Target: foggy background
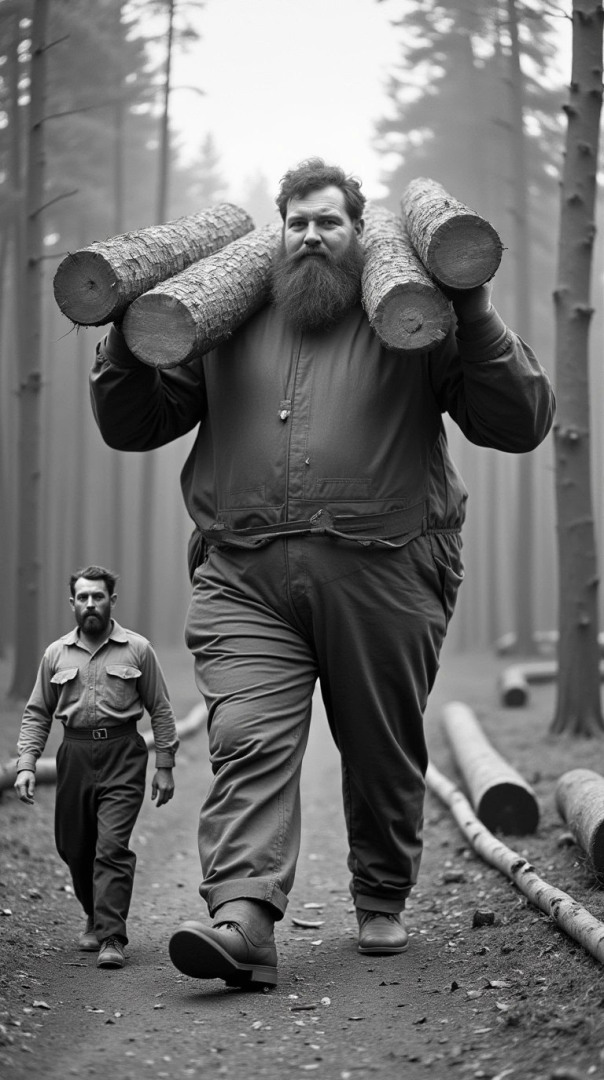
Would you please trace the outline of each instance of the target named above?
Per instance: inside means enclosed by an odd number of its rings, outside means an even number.
[[[443,3],[401,0],[51,0],[45,133],[47,178],[43,217],[45,262],[42,391],[42,641],[46,643],[71,627],[67,580],[72,569],[92,562],[107,565],[120,573],[118,621],[148,635],[159,646],[180,643],[190,590],[186,572],[186,543],[192,527],[182,503],[178,477],[194,436],[147,455],[117,453],[104,446],[93,420],[88,397],[88,372],[104,328],[74,328],[53,302],[52,277],[68,251],[157,222],[161,180],[161,134],[167,97],[170,146],[164,221],[227,199],[245,207],[258,226],[278,219],[274,199],[282,173],[305,157],[318,154],[362,178],[364,194],[398,212],[402,190],[413,176],[429,176],[494,224],[506,247],[492,298],[503,319],[529,341],[553,379],[553,302],[564,125],[561,109],[570,75],[571,26],[566,5],[492,0]],[[552,436],[532,455],[513,456],[473,447],[450,425],[452,453],[470,491],[465,538],[466,578],[449,635],[456,649],[485,647],[517,624],[517,577],[522,569],[535,630],[556,626],[556,553]],[[31,4],[24,0],[0,0],[0,553],[1,650],[10,649],[17,594],[16,472],[19,305],[14,258],[15,169],[23,168],[21,144],[28,100],[29,22]],[[603,230],[596,237],[592,300],[596,310],[591,329],[592,443],[596,528],[602,534],[603,417],[602,326]]]

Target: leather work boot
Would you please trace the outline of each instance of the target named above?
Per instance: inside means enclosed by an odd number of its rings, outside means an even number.
[[[227,985],[255,989],[264,986],[270,987],[277,984],[277,955],[272,929],[261,938],[233,921],[217,922],[211,928],[194,921],[187,921],[173,934],[169,944],[170,958],[179,971],[191,977],[203,979],[223,979]]]
[[[124,967],[125,963],[124,947],[120,940],[114,937],[110,937],[101,942],[99,954],[97,961],[97,967],[114,968],[120,968]]]
[[[94,930],[94,919],[88,915],[86,922],[85,928],[80,934],[78,939],[79,949],[85,951],[97,952],[99,949],[99,942]]]
[[[405,927],[402,914],[356,909],[359,926],[358,951],[363,954],[386,955],[402,953],[409,947],[409,935]]]

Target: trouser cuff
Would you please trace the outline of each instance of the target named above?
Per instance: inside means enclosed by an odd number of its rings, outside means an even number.
[[[199,888],[200,895],[207,903],[209,914],[213,918],[218,908],[227,902],[241,899],[261,902],[270,908],[276,922],[282,919],[288,904],[288,898],[279,887],[262,880],[247,879],[225,883],[220,885],[207,887],[202,883]]]
[[[396,900],[382,897],[372,896],[365,894],[357,893],[353,895],[355,905],[358,910],[365,911],[377,911],[386,914],[399,914],[405,907],[405,898]]]

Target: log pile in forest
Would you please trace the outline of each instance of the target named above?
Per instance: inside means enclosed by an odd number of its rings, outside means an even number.
[[[590,769],[578,768],[564,773],[557,782],[555,796],[557,809],[578,844],[587,855],[593,872],[600,880],[604,880],[604,777]]]
[[[454,198],[436,181],[426,178],[416,178],[409,183],[403,192],[401,206],[409,235],[422,262],[437,283],[448,288],[464,290],[482,285],[493,277],[501,261],[503,246],[498,234],[491,224],[474,211]]]
[[[167,223],[112,237],[67,255],[57,269],[53,283],[55,299],[62,312],[77,325],[98,325],[121,319],[129,304],[140,295],[198,260],[209,256],[232,241],[250,232],[255,226],[246,211],[230,203],[221,204]]]
[[[369,322],[380,341],[387,348],[404,353],[413,354],[432,349],[446,337],[451,324],[451,310],[449,302],[431,279],[412,244],[403,222],[387,209],[372,206],[367,213],[363,244],[365,251],[365,263],[362,279],[362,298]]]
[[[539,808],[536,796],[529,784],[492,746],[471,709],[461,702],[450,702],[443,708],[442,723],[457,766],[464,780],[473,808],[481,822],[492,832],[499,831],[516,835],[525,835],[536,831],[539,820]]]

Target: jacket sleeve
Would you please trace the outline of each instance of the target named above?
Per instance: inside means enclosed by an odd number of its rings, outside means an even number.
[[[170,442],[192,430],[205,417],[206,407],[205,383],[201,358],[194,360],[190,364],[167,370],[160,370],[138,361],[128,348],[121,330],[113,325],[103,340],[97,345],[95,362],[90,377],[90,386],[93,414],[105,442],[114,449],[129,451],[151,450]]]
[[[48,655],[44,655],[38,671],[35,686],[25,707],[17,744],[18,758],[16,771],[27,770],[35,771],[37,761],[43,752],[50,732],[53,717],[58,701],[58,695],[51,682],[52,673]]]
[[[470,441],[478,445],[513,453],[530,452],[543,441],[552,426],[555,410],[555,399],[548,376],[537,360],[531,348],[506,326],[496,311],[492,309],[488,314],[471,323],[459,323],[457,329],[429,358],[430,380],[442,412],[448,412]]]

